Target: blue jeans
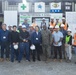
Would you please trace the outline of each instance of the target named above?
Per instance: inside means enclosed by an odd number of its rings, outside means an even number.
[[[76,55],[76,47],[74,47],[74,51]]]
[[[11,46],[11,62],[15,61],[14,60],[14,56],[16,56],[16,60],[18,60],[18,54],[19,54],[18,50],[19,49],[15,50],[12,44]]]
[[[4,57],[4,49],[6,53],[5,54],[6,54],[6,58],[9,58],[9,43],[7,42],[1,42],[1,58],[5,58]]]
[[[30,53],[29,48],[29,43],[28,42],[26,43],[22,42],[21,44],[20,42],[20,48],[19,57],[18,61],[21,61],[25,50],[26,56],[26,60],[30,61],[30,55],[29,51]]]

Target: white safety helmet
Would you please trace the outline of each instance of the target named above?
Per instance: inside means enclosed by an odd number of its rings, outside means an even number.
[[[59,28],[58,24],[57,26],[56,24],[55,28]]]
[[[53,28],[53,26],[49,26],[49,28]]]
[[[54,19],[54,17],[51,17],[51,19]]]
[[[66,25],[62,24],[61,23],[61,27],[64,27]]]
[[[45,20],[45,18],[42,18],[42,20]]]
[[[22,26],[22,24],[19,24],[19,26]]]
[[[69,32],[70,31],[71,33],[71,29],[66,30]]]
[[[24,25],[22,25],[22,28],[26,28],[26,26]]]
[[[30,49],[33,50],[35,50],[35,45],[31,45]]]
[[[18,49],[18,45],[16,45],[18,44],[14,45],[14,49],[17,50]]]
[[[65,20],[65,17],[62,17],[63,20]]]

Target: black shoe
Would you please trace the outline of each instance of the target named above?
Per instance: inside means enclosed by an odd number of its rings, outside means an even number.
[[[71,60],[68,60],[67,63],[71,63]]]
[[[33,59],[33,62],[35,62],[35,59]]]
[[[38,61],[41,61],[39,58]]]
[[[13,63],[15,61],[10,61]]]
[[[32,62],[30,60],[27,61]]]
[[[18,61],[19,64],[21,61]]]
[[[66,57],[63,58],[66,59]]]
[[[17,61],[19,59],[16,58],[15,60]]]
[[[28,62],[30,62],[30,60],[25,60]]]
[[[35,60],[32,61],[35,62]]]
[[[76,62],[75,63],[76,65]]]

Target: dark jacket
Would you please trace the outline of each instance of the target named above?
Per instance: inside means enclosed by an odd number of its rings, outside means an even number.
[[[10,32],[7,30],[5,31],[1,29],[0,32],[0,42],[8,42],[9,44],[10,40]]]
[[[35,32],[34,32],[31,37],[31,43],[34,44],[41,44],[41,38],[42,40],[41,36],[41,33],[39,31],[38,34]]]
[[[64,30],[59,30],[63,33],[64,39],[67,34],[67,31],[63,29]]]
[[[17,32],[13,31],[10,33],[10,40],[11,44],[14,43],[15,43],[19,42],[20,38],[19,40],[19,33],[16,31]]]
[[[20,39],[20,42],[23,42],[23,39],[25,39],[29,41],[29,32],[25,31],[26,32],[21,31],[19,35]]]

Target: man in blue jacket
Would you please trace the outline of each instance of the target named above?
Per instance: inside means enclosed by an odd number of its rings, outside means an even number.
[[[40,61],[40,51],[41,39],[41,33],[39,31],[39,27],[37,25],[35,28],[35,32],[32,34],[31,41],[33,46],[34,44],[36,48],[33,52],[33,58],[32,56],[34,63],[35,61],[36,56],[35,58],[36,52],[37,54],[37,60]]]
[[[6,50],[6,59],[8,62],[9,58],[9,48],[10,38],[9,34],[10,34],[8,30],[6,28],[6,24],[2,24],[2,29],[0,31],[0,36],[1,48],[1,61],[4,61],[4,50]]]

